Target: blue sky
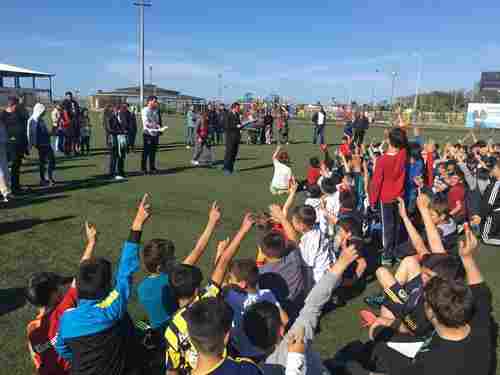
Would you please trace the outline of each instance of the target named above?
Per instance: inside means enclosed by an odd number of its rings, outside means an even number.
[[[261,1],[191,1],[153,0],[153,7],[146,10],[146,65],[153,65],[153,80],[155,84],[194,95],[212,97],[217,96],[218,74],[222,74],[226,101],[250,91],[264,96],[274,91],[299,102],[326,101],[333,96],[345,101],[349,96],[358,101],[370,101],[374,93],[377,100],[388,98],[391,90],[391,70],[399,73],[396,95],[414,93],[417,70],[417,53],[421,54],[423,63],[422,90],[471,88],[483,70],[500,70],[500,2],[487,0],[473,2],[461,0],[423,0],[412,2],[391,0],[325,1]],[[46,1],[23,0],[10,2],[4,0],[0,6],[2,43],[0,50],[0,62],[56,73],[56,92],[79,88],[83,94],[100,89],[108,89],[136,84],[138,80],[137,53],[137,9],[132,6],[133,0],[88,0],[80,2],[54,0]]]

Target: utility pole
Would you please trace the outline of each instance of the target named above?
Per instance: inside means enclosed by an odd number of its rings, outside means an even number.
[[[395,91],[395,85],[396,79],[398,75],[399,74],[395,71],[394,70],[391,74],[392,76],[392,80],[391,97],[391,102],[390,100],[391,108],[391,112],[393,112],[394,99]]]
[[[134,2],[134,6],[137,6],[139,9],[139,66],[140,64],[139,73],[140,99],[139,105],[141,109],[144,104],[144,78],[145,74],[144,63],[144,8],[153,6],[149,1],[137,1],[139,2]]]
[[[222,73],[219,73],[218,76],[218,101],[221,103],[225,102],[224,101],[223,96],[223,84],[222,80],[223,76]]]
[[[421,81],[422,69],[423,62],[422,61],[422,55],[419,53],[415,52],[415,56],[416,55],[418,60],[417,65],[417,73],[416,88],[416,92],[413,107],[415,113],[416,113],[418,104],[418,100],[420,85]]]

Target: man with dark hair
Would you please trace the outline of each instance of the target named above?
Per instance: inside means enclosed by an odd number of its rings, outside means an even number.
[[[240,104],[238,103],[233,103],[231,107],[231,111],[225,115],[225,135],[226,147],[224,159],[224,165],[223,170],[225,175],[231,175],[234,171],[234,166],[237,156],[241,139],[241,133]]]
[[[28,154],[27,123],[27,117],[25,111],[20,107],[18,97],[8,97],[7,107],[4,111],[0,112],[0,122],[6,127],[8,139],[8,159],[11,164],[10,176],[11,178],[10,185],[11,191],[15,194],[19,194],[24,192],[20,184],[20,170],[24,156]]]
[[[234,359],[225,355],[226,347],[228,343],[231,330],[233,316],[233,312],[230,306],[225,303],[222,299],[212,297],[201,300],[192,305],[184,314],[188,327],[189,335],[190,339],[198,354],[196,366],[191,372],[192,375],[226,374],[255,375],[262,374],[257,365],[250,360],[246,359]]]
[[[492,174],[493,180],[486,189],[481,202],[481,236],[484,243],[491,245],[500,245],[500,193],[499,195],[500,187],[500,160],[499,158],[490,173]]]
[[[132,224],[129,239],[124,244],[117,274],[115,288],[112,287],[112,276],[111,263],[104,258],[90,258],[81,263],[76,285],[79,300],[76,308],[65,312],[61,319],[59,332],[56,343],[56,349],[61,357],[71,362],[72,374],[97,374],[120,375],[136,374],[141,365],[137,362],[140,358],[134,338],[132,324],[127,313],[127,307],[132,287],[133,274],[139,269],[139,244],[143,227],[151,215],[147,193],[141,201],[135,218]]]
[[[326,113],[323,107],[324,106],[320,106],[319,110],[313,115],[312,120],[314,127],[313,132],[314,130],[313,137],[313,144],[317,144],[318,140],[320,144],[325,144],[324,132],[327,118]]]
[[[399,242],[399,235],[401,227],[401,220],[398,213],[398,207],[397,198],[404,197],[404,190],[406,175],[406,171],[407,153],[406,149],[407,141],[406,136],[403,130],[399,128],[393,128],[389,134],[389,146],[385,154],[377,158],[374,173],[371,181],[369,198],[371,206],[374,210],[378,204],[382,216],[383,245],[382,264],[391,266],[395,259],[395,250]]]
[[[149,96],[146,101],[147,105],[142,111],[143,137],[143,150],[141,166],[142,172],[145,174],[153,174],[157,173],[156,164],[156,154],[159,142],[159,137],[165,129],[161,127],[161,121],[159,111],[159,107],[158,98],[155,96]],[[149,172],[148,169],[148,160],[149,162]]]

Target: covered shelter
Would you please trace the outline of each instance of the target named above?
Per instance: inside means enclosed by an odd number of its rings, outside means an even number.
[[[6,64],[0,63],[0,104],[10,96],[17,96],[23,99],[23,102],[27,105],[32,105],[38,101],[52,103],[53,99],[53,78],[56,74],[42,72]],[[38,78],[48,79],[49,83],[48,88],[43,88],[37,87],[37,80]],[[21,80],[26,78],[31,78],[30,87],[21,87]],[[8,84],[9,79],[11,84],[9,86]]]

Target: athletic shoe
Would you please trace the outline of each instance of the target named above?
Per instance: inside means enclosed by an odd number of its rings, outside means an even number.
[[[384,294],[377,294],[375,295],[369,296],[364,299],[364,302],[368,305],[374,308],[380,308],[383,304],[385,300],[385,298]]]
[[[192,160],[191,163],[193,166],[199,166],[200,164],[198,161],[194,160]]]
[[[125,177],[118,175],[113,178],[118,181],[125,180]]]
[[[4,195],[3,198],[3,202],[5,203],[9,202],[8,195]]]
[[[192,148],[188,145],[186,147],[186,149],[190,150],[188,149]]]
[[[227,170],[223,170],[223,174],[226,176],[231,176],[232,174],[233,173]]]
[[[362,310],[359,312],[359,316],[361,321],[361,327],[363,328],[367,328],[372,326],[375,322],[377,318],[377,316],[372,312],[368,310]]]

